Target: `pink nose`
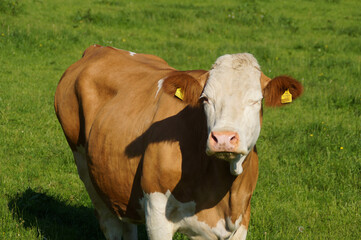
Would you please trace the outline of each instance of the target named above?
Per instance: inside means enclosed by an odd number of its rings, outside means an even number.
[[[239,143],[239,137],[238,133],[229,131],[222,131],[218,132],[211,132],[209,139],[209,147],[211,151],[216,152],[235,152],[237,147]]]

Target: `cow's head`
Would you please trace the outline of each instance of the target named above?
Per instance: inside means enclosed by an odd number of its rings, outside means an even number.
[[[292,94],[292,99],[299,97],[302,93],[303,89],[302,85],[297,81],[287,76],[283,76],[271,79],[266,76],[261,72],[257,61],[251,54],[245,53],[240,54],[226,55],[219,57],[209,72],[203,75],[198,79],[187,79],[187,88],[192,90],[187,90],[184,100],[192,105],[195,103],[194,95],[199,99],[198,103],[203,104],[207,121],[208,137],[206,147],[206,153],[210,156],[225,160],[230,162],[230,169],[232,174],[237,175],[241,174],[243,170],[242,164],[246,157],[254,147],[259,136],[262,122],[262,99],[267,106],[282,106],[281,98],[287,90]],[[203,80],[206,75],[207,77],[206,81]]]

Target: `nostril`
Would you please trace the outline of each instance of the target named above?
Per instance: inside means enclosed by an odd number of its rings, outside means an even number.
[[[215,143],[218,143],[218,139],[217,138],[212,131],[211,136],[211,137]]]
[[[239,140],[238,135],[239,134],[233,134],[235,135],[231,136],[230,141],[231,144],[237,144]]]

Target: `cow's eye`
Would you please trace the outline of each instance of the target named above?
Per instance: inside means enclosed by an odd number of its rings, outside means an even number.
[[[208,97],[204,94],[202,94],[199,99],[200,99],[200,102],[203,103],[208,103],[209,101]]]

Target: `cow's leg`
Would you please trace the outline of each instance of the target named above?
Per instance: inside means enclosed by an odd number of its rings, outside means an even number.
[[[107,240],[137,240],[138,238],[137,226],[134,224],[119,221],[119,219],[115,218],[114,219],[114,215],[110,216],[105,216],[105,214],[104,213],[101,219],[99,216],[99,222],[102,230]]]
[[[166,217],[166,207],[168,198],[164,194],[160,193],[151,193],[150,195],[146,194],[145,199],[145,205],[146,229],[150,240],[171,240],[173,236],[174,232],[174,227],[173,223],[169,221]]]
[[[232,239],[233,240],[246,240],[248,229],[250,219],[250,215],[251,207],[250,200],[247,207],[247,208],[243,216],[240,227],[237,229]]]
[[[99,211],[99,205],[98,203],[97,207],[93,206],[97,209],[96,212],[100,227],[104,235],[107,240],[121,240],[123,235],[123,223],[111,213],[107,208],[107,210],[101,209],[103,210]],[[93,203],[94,204],[94,201],[92,201]]]
[[[138,238],[137,225],[129,223],[123,222],[123,240],[137,240]]]
[[[235,240],[246,240],[247,234],[247,228],[243,225],[241,225],[236,231],[232,238],[230,239]]]
[[[123,224],[118,217],[117,217],[110,211],[106,205],[102,200],[96,191],[91,181],[88,170],[88,166],[86,160],[84,148],[77,148],[77,151],[73,151],[74,158],[75,160],[80,178],[83,182],[91,200],[94,207],[96,211],[99,223],[102,230],[107,240],[121,240],[123,233]]]

